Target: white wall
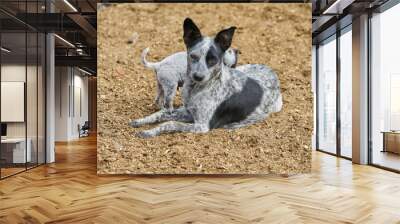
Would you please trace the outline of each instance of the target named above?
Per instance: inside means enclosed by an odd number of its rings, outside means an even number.
[[[69,112],[68,110],[69,106],[69,96],[68,96],[70,80],[69,73],[69,68],[65,67],[56,67],[55,70],[55,141],[67,141],[68,139],[69,126],[68,122]]]
[[[24,119],[20,122],[7,122],[7,137],[12,138],[14,137],[19,138],[27,136],[31,143],[30,147],[32,151],[32,161],[35,162],[37,157],[40,163],[44,163],[45,155],[44,157],[45,143],[44,137],[45,133],[44,126],[45,126],[44,113],[44,102],[45,98],[44,93],[45,93],[43,80],[44,76],[41,66],[37,67],[36,66],[14,63],[10,63],[8,64],[2,64],[1,69],[2,82],[24,82],[26,85],[26,105],[19,109],[21,113],[26,113],[26,120]],[[2,111],[12,110],[12,108],[2,107]],[[7,95],[2,95],[2,98],[8,98]],[[12,113],[14,111],[7,111]]]
[[[1,81],[18,81],[25,82],[25,74],[26,74],[25,70],[26,68],[24,63],[24,65],[14,64],[3,64],[1,67]],[[7,123],[7,136],[10,137],[25,137],[25,126],[26,126],[24,122],[9,122],[11,123]],[[1,108],[2,110],[6,110],[6,108]]]
[[[3,64],[1,67],[1,75],[2,80],[0,81],[20,81],[25,82],[25,73],[26,75],[25,68],[26,70],[25,64],[21,65],[15,64]]]
[[[56,67],[56,79],[55,86],[56,84],[55,99],[55,141],[67,141],[79,138],[78,125],[83,125],[88,119],[88,78],[81,72],[75,68],[69,67]]]
[[[26,68],[30,75],[32,70],[37,68],[32,66],[25,67],[25,64],[21,65],[22,64],[3,64],[1,67],[1,82],[11,82],[15,81],[20,82],[26,82],[25,78],[26,74]],[[8,137],[25,137],[25,126],[26,126],[25,122],[7,122],[7,133]],[[30,122],[34,120],[31,116],[33,115],[35,119],[36,124],[36,114],[28,113],[28,121]],[[31,94],[29,90],[27,94],[28,98],[36,97],[36,89]],[[27,99],[29,104],[33,99]],[[33,123],[27,126],[32,128]],[[3,110],[7,110],[7,108],[0,108]],[[28,132],[28,137],[30,137],[29,134]],[[36,107],[36,103],[34,106]],[[33,84],[36,85],[36,83]]]
[[[75,70],[74,80],[73,87],[74,85],[74,90],[73,94],[75,94],[72,98],[76,102],[73,102],[74,107],[72,109],[72,114],[73,119],[71,119],[71,128],[72,126],[71,134],[74,138],[78,138],[79,136],[78,128],[78,124],[82,126],[86,120],[87,122],[88,120],[88,80],[87,76],[83,76],[81,75],[83,74],[79,72],[77,75],[77,70]]]
[[[12,64],[3,64],[1,67],[1,81],[4,82],[15,82],[13,81],[21,82],[25,82],[25,77],[26,73],[25,68],[26,70],[25,63],[24,65]],[[12,122],[8,124],[8,129],[13,132],[14,130],[13,129],[17,128],[18,130],[17,126],[21,126],[24,122]],[[21,132],[21,136],[17,136],[20,137],[25,136],[25,131]],[[7,110],[7,108],[2,108],[2,110]],[[23,129],[25,129],[23,125],[22,125]]]

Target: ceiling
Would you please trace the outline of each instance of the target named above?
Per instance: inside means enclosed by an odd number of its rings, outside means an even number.
[[[77,66],[96,74],[97,42],[97,21],[96,8],[97,0],[5,0],[0,0],[0,19],[2,34],[2,45],[14,50],[8,54],[9,58],[26,55],[25,48],[25,31],[39,33],[49,32],[57,34],[55,41],[56,66]],[[28,57],[36,51],[36,46],[30,43],[31,35],[27,34],[28,48],[27,46]]]
[[[316,44],[327,38],[332,35],[338,30],[342,29],[352,23],[353,18],[359,16],[360,14],[367,13],[375,9],[389,1],[390,0],[313,0],[312,3],[313,4],[312,9],[313,16],[312,19],[312,28],[313,44]]]

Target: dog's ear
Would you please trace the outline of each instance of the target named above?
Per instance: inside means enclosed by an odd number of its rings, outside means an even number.
[[[202,40],[202,35],[199,29],[196,25],[190,18],[185,18],[183,26],[184,34],[183,36],[184,42],[187,48],[189,48],[193,46]]]
[[[227,29],[220,31],[216,36],[214,40],[216,44],[218,44],[224,52],[231,46],[232,41],[235,29],[237,28],[235,27],[234,26]]]

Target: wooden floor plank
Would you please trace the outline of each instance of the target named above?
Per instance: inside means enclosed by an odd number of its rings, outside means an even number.
[[[240,176],[236,177],[226,176],[219,177],[197,176],[140,177],[136,176],[96,176],[96,137],[88,137],[75,142],[56,144],[56,163],[40,167],[0,181],[0,223],[211,223],[400,223],[400,175],[372,167],[355,165],[348,161],[318,152],[313,152],[313,166],[311,174],[287,177],[271,176]]]

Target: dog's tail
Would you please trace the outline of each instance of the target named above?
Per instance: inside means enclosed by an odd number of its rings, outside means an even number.
[[[145,67],[152,69],[157,69],[159,67],[159,63],[148,62],[146,59],[146,56],[149,51],[149,48],[148,47],[144,49],[141,56],[142,62]]]

